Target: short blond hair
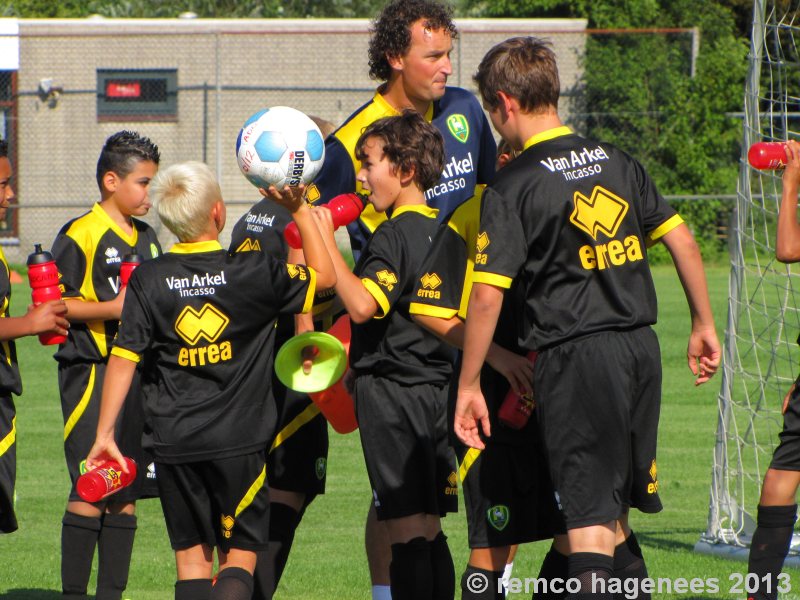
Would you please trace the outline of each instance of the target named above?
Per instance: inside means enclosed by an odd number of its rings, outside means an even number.
[[[190,242],[196,240],[206,231],[210,213],[215,203],[222,200],[220,187],[212,171],[204,162],[190,161],[172,165],[160,171],[151,182],[149,193],[157,210],[159,217],[166,227],[182,242]]]

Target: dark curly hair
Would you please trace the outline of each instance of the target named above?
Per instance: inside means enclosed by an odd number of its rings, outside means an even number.
[[[368,52],[371,78],[380,81],[388,81],[392,72],[387,57],[399,57],[405,55],[411,45],[411,25],[418,20],[424,20],[424,26],[433,29],[442,29],[448,32],[454,40],[458,33],[452,18],[452,7],[437,2],[428,0],[395,0],[386,6],[373,23]]]
[[[416,169],[414,179],[420,190],[425,191],[437,183],[441,176],[444,166],[444,143],[442,135],[435,126],[429,123],[416,111],[407,108],[400,116],[385,117],[374,122],[365,128],[355,146],[355,154],[359,161],[365,160],[364,145],[368,138],[377,138],[383,141],[383,153],[397,170],[409,172],[412,168]]]
[[[158,148],[149,138],[142,136],[136,132],[127,130],[115,133],[106,140],[97,163],[96,179],[102,193],[103,187],[102,179],[105,173],[112,172],[123,178],[133,171],[138,163],[144,161],[150,161],[158,165],[160,160],[160,153]]]
[[[3,158],[8,157],[8,145],[7,141],[1,138],[0,139],[0,158]]]

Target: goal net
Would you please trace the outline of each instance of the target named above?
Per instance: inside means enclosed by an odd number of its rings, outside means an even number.
[[[796,341],[800,330],[800,270],[775,261],[775,236],[781,189],[780,173],[754,170],[746,162],[746,151],[753,142],[800,138],[800,7],[797,0],[754,0],[754,21],[744,102],[744,130],[736,205],[732,220],[728,314],[724,343],[724,355],[707,529],[696,545],[696,551],[746,558],[754,528],[761,483],[782,428],[781,401],[797,374],[800,355]],[[787,563],[799,565],[800,540],[796,534]]]

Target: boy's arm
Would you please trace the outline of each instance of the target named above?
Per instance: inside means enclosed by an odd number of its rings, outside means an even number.
[[[531,392],[531,383],[533,375],[533,366],[527,358],[514,353],[493,342],[492,341],[487,352],[486,361],[493,369],[505,377],[516,393],[521,394]],[[453,316],[448,319],[424,314],[412,313],[412,319],[417,323],[447,343],[463,351],[464,345],[465,324],[460,318]]]
[[[688,227],[682,223],[664,235],[661,239],[672,256],[690,308],[692,327],[687,351],[688,365],[693,374],[697,376],[694,384],[699,385],[709,380],[717,370],[721,356],[721,349],[717,336],[709,299],[704,269],[699,249]]]
[[[266,197],[270,197],[289,210],[301,236],[306,265],[316,271],[316,281],[317,289],[328,289],[336,285],[336,273],[329,254],[311,211],[304,199],[305,186],[301,185],[295,188],[284,187],[283,191],[279,192],[273,185],[267,190],[258,190]]]
[[[64,298],[67,308],[67,318],[72,322],[83,322],[113,320],[119,320],[121,316],[124,302],[126,288],[123,287],[115,298],[109,301],[88,301],[77,298]]]
[[[485,447],[480,438],[478,427],[478,421],[485,435],[490,436],[491,432],[487,406],[480,387],[480,375],[481,367],[485,360],[495,331],[503,300],[503,290],[490,284],[475,283],[470,294],[464,337],[464,348],[461,372],[459,378],[454,427],[456,434],[462,442],[472,447],[481,449]]]
[[[123,471],[127,472],[127,466],[119,449],[114,439],[115,425],[134,377],[137,363],[127,358],[112,354],[109,358],[104,379],[97,430],[96,439],[87,457],[86,462],[87,469],[93,469],[107,459],[117,460],[122,466]]]
[[[336,292],[353,323],[364,323],[375,316],[379,308],[376,300],[365,287],[360,278],[350,271],[349,267],[342,256],[336,243],[331,211],[324,207],[314,207],[313,215],[318,225],[328,252],[329,252],[336,274]]]
[[[797,219],[798,193],[798,188],[800,184],[800,144],[795,141],[787,141],[786,146],[786,152],[788,159],[782,178],[782,193],[778,219],[776,243],[776,257],[778,261],[785,263],[791,263],[800,261],[800,224]]]
[[[62,335],[68,335],[69,322],[65,317],[68,308],[63,300],[54,300],[35,306],[29,306],[26,314],[21,317],[8,317],[0,319],[0,341],[7,341],[30,335],[53,332]]]

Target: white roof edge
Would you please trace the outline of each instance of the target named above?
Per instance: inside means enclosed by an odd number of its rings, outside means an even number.
[[[151,33],[190,33],[194,32],[213,33],[243,33],[296,32],[300,33],[333,32],[366,32],[371,26],[371,19],[203,19],[199,18],[153,19],[130,19],[88,18],[84,19],[21,19],[17,21],[22,35],[99,34],[146,32]],[[529,30],[533,33],[540,32],[580,32],[586,29],[587,21],[583,19],[455,19],[458,30],[465,32],[493,32]]]

